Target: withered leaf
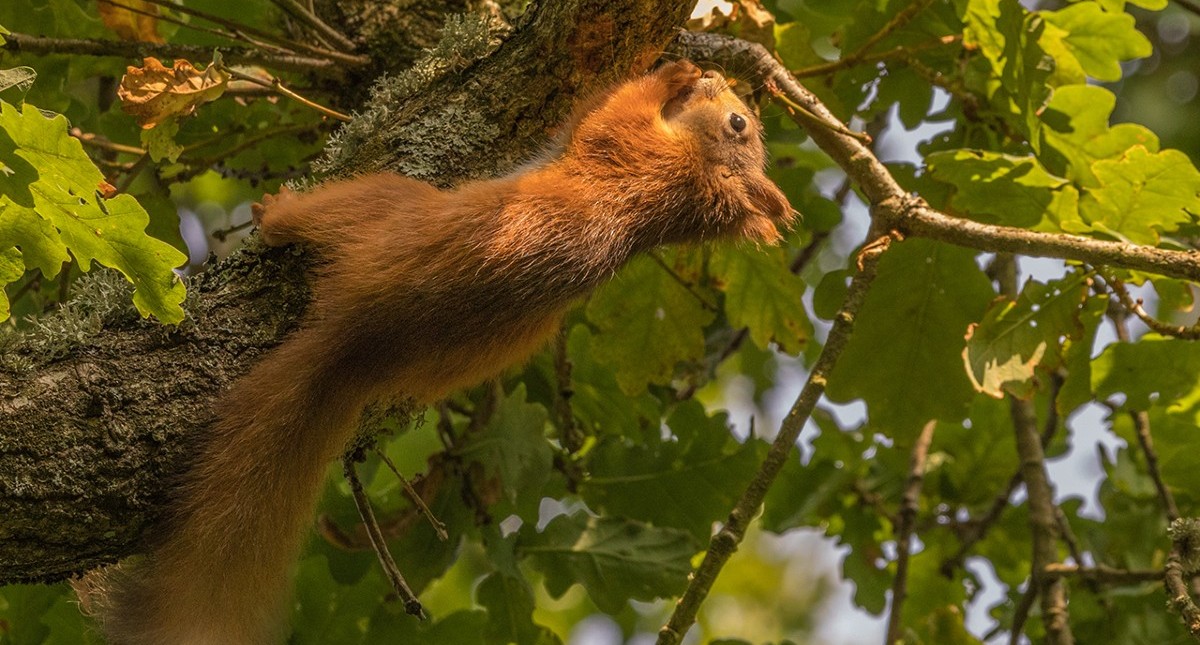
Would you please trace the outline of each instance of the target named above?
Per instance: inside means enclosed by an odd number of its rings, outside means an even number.
[[[215,65],[210,65],[204,70],[198,69],[186,60],[175,60],[173,68],[169,68],[153,57],[147,57],[142,68],[128,67],[118,90],[123,110],[136,118],[143,129],[152,128],[167,118],[190,115],[199,105],[219,98],[226,89],[230,76]]]
[[[158,6],[142,0],[124,0],[123,4],[127,7],[139,10],[135,12],[129,9],[105,2],[98,2],[97,7],[100,17],[104,24],[118,36],[121,40],[160,43],[165,42],[157,30],[158,21],[156,17],[158,13]]]

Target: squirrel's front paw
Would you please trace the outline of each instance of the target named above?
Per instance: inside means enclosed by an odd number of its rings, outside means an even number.
[[[274,239],[271,233],[270,211],[281,202],[291,198],[293,193],[284,185],[276,195],[264,194],[260,202],[251,203],[251,212],[253,224],[260,229],[260,234],[265,242],[271,246],[281,245],[280,241]]]

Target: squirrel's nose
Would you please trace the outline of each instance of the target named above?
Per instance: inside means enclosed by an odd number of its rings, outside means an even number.
[[[711,79],[720,78],[720,74],[713,70],[708,70],[703,72],[701,78],[707,79]]]

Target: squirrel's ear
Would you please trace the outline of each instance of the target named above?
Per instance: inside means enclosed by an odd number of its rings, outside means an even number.
[[[665,64],[651,74],[651,79],[662,86],[663,91],[661,95],[664,115],[671,111],[677,111],[691,94],[695,86],[696,81],[701,78],[702,70],[688,60],[681,60]]]

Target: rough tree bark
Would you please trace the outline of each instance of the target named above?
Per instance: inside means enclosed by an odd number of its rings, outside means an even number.
[[[56,315],[41,331],[0,344],[0,582],[53,581],[136,552],[140,533],[150,521],[182,459],[182,437],[205,430],[222,391],[298,323],[308,297],[302,278],[308,259],[296,249],[268,250],[253,242],[189,283],[188,321],[173,329],[142,321],[125,308],[78,306]],[[562,0],[532,5],[507,38],[485,58],[428,79],[421,89],[374,118],[378,128],[329,165],[334,175],[378,169],[396,170],[445,184],[504,171],[537,153],[576,97],[650,66],[686,19],[693,2],[645,0]],[[113,291],[102,279],[91,287],[93,292]],[[378,49],[363,45],[361,50],[377,55]],[[382,60],[376,69],[386,71],[390,63]]]

